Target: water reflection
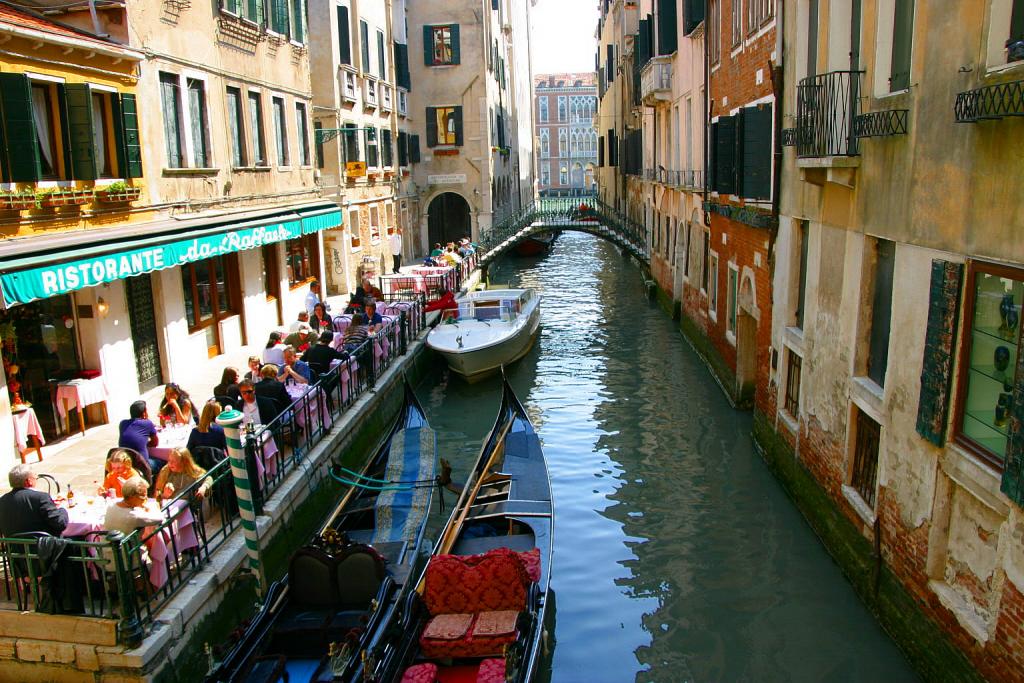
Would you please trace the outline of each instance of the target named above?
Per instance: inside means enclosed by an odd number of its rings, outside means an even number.
[[[549,463],[556,510],[553,588],[558,592],[557,642],[550,665],[551,680],[574,682],[768,680],[913,680],[913,675],[902,656],[858,602],[848,584],[752,450],[749,415],[731,410],[706,370],[662,312],[645,301],[639,274],[612,246],[585,234],[564,234],[548,256],[532,261],[505,260],[494,272],[494,280],[538,288],[543,297],[540,341],[529,355],[510,369],[510,379],[537,425]],[[492,424],[500,396],[496,378],[470,386],[437,371],[438,385],[423,384],[424,400],[444,454],[462,477],[476,457],[483,437]]]

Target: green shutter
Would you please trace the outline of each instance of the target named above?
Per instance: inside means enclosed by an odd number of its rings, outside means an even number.
[[[240,8],[240,0],[221,0],[220,6],[222,10],[226,11],[233,14],[238,15]]]
[[[120,94],[120,107],[122,114],[122,120],[124,139],[124,151],[126,164],[122,173],[125,178],[139,178],[143,176],[143,171],[141,157],[141,145],[136,100],[135,94]]]
[[[684,31],[687,36],[691,33],[704,21],[704,0],[685,0],[685,8]]]
[[[71,154],[71,147],[70,128],[67,124],[69,117],[67,102],[67,96],[64,84],[58,84],[57,89],[58,119],[55,123],[56,128],[59,129],[61,138],[61,156],[63,164],[63,169],[61,177],[65,179],[70,179],[74,178]],[[55,166],[55,172],[59,171]]]
[[[772,140],[773,107],[769,103],[743,109],[742,182],[742,196],[757,199],[767,199],[771,198]]]
[[[305,0],[292,0],[293,16],[293,29],[292,38],[296,41],[304,44],[306,41],[306,5]]]
[[[264,4],[266,0],[238,0],[240,10],[242,2],[244,2],[245,14],[246,18],[262,26],[265,24]]]
[[[127,162],[125,144],[124,125],[124,118],[119,95],[114,95],[110,96],[109,101],[112,109],[111,118],[113,123],[114,143],[114,153],[116,161],[116,168],[113,174],[118,177],[127,178],[126,174]]]
[[[963,264],[932,260],[928,316],[925,338],[916,429],[921,436],[937,446],[943,446],[951,391],[958,321]]]
[[[428,148],[432,148],[438,146],[438,140],[437,121],[436,108],[432,107],[426,107],[426,144]]]
[[[32,111],[31,88],[28,78],[24,74],[0,73],[0,105],[2,103],[4,136],[7,142],[4,164],[9,178],[14,182],[35,182],[41,177],[40,153]]]
[[[1024,353],[1018,353],[1015,371],[1015,377],[1008,431],[1008,439],[1001,485],[1001,491],[1019,506],[1024,507]]]
[[[360,41],[362,62],[361,66],[363,73],[370,73],[371,69],[369,39],[369,30],[367,22],[360,20]]]
[[[349,12],[348,7],[340,5],[337,8],[337,26],[339,49],[339,63],[347,65],[352,65],[350,25]]]
[[[289,17],[288,0],[270,0],[271,6],[271,15],[270,28],[275,32],[282,35],[289,35]]]
[[[410,163],[419,163],[421,159],[419,140],[419,134],[409,136],[409,151]]]
[[[426,25],[423,28],[424,52],[424,61],[425,65],[429,66],[434,65],[432,44],[433,36],[432,26]]]
[[[736,173],[737,123],[739,118],[735,116],[724,116],[719,118],[717,129],[717,139],[715,143],[715,170],[716,190],[721,194],[733,194],[737,192]]]
[[[709,157],[706,164],[707,172],[708,176],[705,180],[706,189],[713,190],[717,187],[716,160],[716,150],[718,142],[718,122],[712,122],[710,128],[710,143],[707,148]]]
[[[677,12],[676,5],[678,0],[658,0],[657,15],[658,49],[658,55],[671,54],[677,50]],[[737,11],[743,11],[737,6]]]
[[[896,0],[895,7],[890,82],[890,92],[909,88],[915,0]]]
[[[68,114],[67,127],[69,132],[73,178],[79,180],[94,180],[97,176],[95,143],[93,129],[93,112],[91,90],[88,84],[66,84],[65,89]]]
[[[1024,0],[1014,0],[1011,15],[1009,42],[1024,40]]]
[[[451,42],[452,48],[452,59],[451,64],[460,64],[460,33],[458,24],[452,24],[450,27]]]
[[[458,106],[454,108],[454,120],[455,138],[456,136],[455,145],[460,146],[464,145],[463,132],[463,124],[462,107]]]

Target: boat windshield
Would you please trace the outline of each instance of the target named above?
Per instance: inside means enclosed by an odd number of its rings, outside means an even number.
[[[459,304],[459,320],[499,321],[508,322],[515,320],[521,309],[520,299],[495,299],[466,301]]]

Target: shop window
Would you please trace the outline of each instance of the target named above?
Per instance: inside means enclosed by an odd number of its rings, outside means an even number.
[[[787,364],[787,370],[784,408],[788,414],[796,419],[799,415],[799,407],[801,384],[802,362],[802,357],[798,355],[791,350],[788,350],[787,355],[788,359]]]
[[[429,66],[456,65],[460,63],[459,34],[459,24],[454,24],[424,26],[424,54],[425,64]]]
[[[287,275],[290,288],[294,289],[304,285],[313,279],[319,279],[319,249],[317,235],[311,234],[298,238],[285,241]]]
[[[866,504],[874,510],[875,503],[880,435],[880,425],[869,417],[861,409],[855,407],[855,427],[853,469],[851,479],[851,485]]]
[[[245,147],[244,119],[241,98],[241,93],[238,88],[228,87],[226,91],[227,106],[229,123],[229,132],[231,140],[232,156],[232,165],[236,168],[245,166],[247,157]]]
[[[185,264],[181,267],[186,320],[191,332],[210,324],[226,316],[237,312],[235,287],[229,287],[229,274],[232,269],[228,264],[229,257],[220,256],[193,263]]]
[[[262,108],[262,102],[261,95],[257,92],[248,92],[249,114],[249,126],[250,130],[253,159],[253,165],[258,166],[264,166],[268,165],[266,154],[265,134],[264,130]]]
[[[961,360],[961,398],[959,404],[959,441],[1001,469],[1005,459],[1017,359],[1019,350],[1021,305],[1024,301],[1024,271],[992,265],[972,264],[967,289],[965,318],[970,326],[963,345]]]
[[[285,106],[283,98],[275,97],[272,100],[273,121],[276,151],[278,166],[288,166],[289,162],[289,154],[286,125]]]
[[[310,165],[310,152],[308,134],[308,122],[305,103],[298,102],[295,104],[296,112],[296,128],[298,139],[299,162],[301,166],[306,166]]]

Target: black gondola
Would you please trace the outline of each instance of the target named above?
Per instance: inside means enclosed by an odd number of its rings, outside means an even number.
[[[402,614],[370,649],[367,666],[367,681],[401,681],[406,674],[412,680],[529,681],[534,678],[544,642],[544,618],[551,570],[553,512],[549,477],[538,437],[523,407],[504,377],[501,409],[457,504],[415,589],[408,594]],[[516,583],[525,574],[522,592]]]
[[[395,614],[408,590],[408,578],[422,567],[424,532],[436,479],[436,438],[407,380],[403,407],[379,448],[360,473],[335,464],[330,475],[348,485],[342,498],[314,538],[291,557],[288,576],[270,586],[264,604],[233,648],[205,679],[212,683],[351,680],[359,675],[363,651]]]

